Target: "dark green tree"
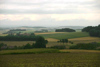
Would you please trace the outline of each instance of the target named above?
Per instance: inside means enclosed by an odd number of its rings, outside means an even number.
[[[31,49],[32,48],[30,44],[28,42],[24,47],[24,49]]]
[[[46,48],[46,44],[49,42],[42,37],[40,35],[37,39],[35,44],[34,45],[35,48]]]

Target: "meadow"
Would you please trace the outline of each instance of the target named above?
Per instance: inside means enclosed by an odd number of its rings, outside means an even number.
[[[7,55],[0,55],[0,67],[100,67],[100,62],[99,64],[100,60],[100,51],[98,51],[92,50],[94,51],[88,50],[84,50],[86,51],[82,50],[81,51],[79,50],[60,50],[62,51],[66,51],[64,52],[69,51],[71,52],[69,53],[47,53],[31,54],[17,54],[11,55],[13,54]]]

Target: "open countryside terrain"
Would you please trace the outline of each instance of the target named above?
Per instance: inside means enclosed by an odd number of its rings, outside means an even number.
[[[63,43],[58,43],[56,42],[60,39],[68,38],[68,40],[73,42],[74,44],[81,43],[85,43],[96,42],[100,42],[100,38],[96,37],[90,37],[88,33],[84,32],[50,32],[46,33],[35,33],[35,35],[39,35],[44,37],[47,38],[45,39],[49,41],[48,42],[47,47],[50,47],[56,45],[63,45]],[[28,43],[32,44],[35,42],[31,41],[0,41],[0,43],[4,43],[8,45],[9,46],[22,46],[27,44]],[[67,43],[69,44],[64,44],[67,45],[71,46],[73,44]]]
[[[50,49],[46,48],[48,49],[28,49],[12,50],[4,50],[0,51],[0,67],[100,67],[100,50],[77,50],[67,49],[59,50],[53,49],[55,50]],[[100,38],[92,37],[90,37],[88,33],[82,32],[76,32],[70,33],[66,32],[60,33],[62,32],[57,33],[59,32],[49,32],[47,33],[36,33],[34,34],[39,35],[45,37],[48,41],[48,45],[47,43],[46,47],[50,47],[56,45],[65,45],[69,47],[69,46],[74,45],[78,43],[83,43],[96,42],[100,42]],[[27,45],[25,44],[29,43],[31,44],[35,42],[31,41],[0,41],[0,43],[4,43],[8,45],[9,46],[18,46]],[[60,39],[64,39],[62,38],[68,38],[70,42],[71,41],[75,43],[73,44],[69,44],[71,43],[65,44],[56,42]]]

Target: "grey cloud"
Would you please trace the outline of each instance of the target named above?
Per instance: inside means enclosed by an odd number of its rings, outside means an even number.
[[[27,6],[33,5],[31,6],[38,5],[39,5],[39,8],[33,9],[28,10],[28,9],[20,11],[22,10],[18,9],[17,10],[15,9],[5,9],[7,8],[3,9],[0,9],[0,14],[26,14],[24,13],[29,14],[33,13],[38,14],[65,14],[69,13],[67,14],[72,13],[72,14],[75,13],[77,14],[82,13],[91,13],[86,11],[87,10],[77,10],[77,6],[71,9],[71,5],[69,8],[67,6],[66,9],[61,10],[63,9],[53,10],[46,10],[44,9],[48,8],[50,7],[46,7],[46,8],[42,6],[45,4],[51,4],[51,6],[53,2],[54,3],[60,4],[58,3],[67,4],[78,4],[78,6],[85,6],[85,8],[89,9],[98,8],[95,10],[99,10],[100,6],[100,3],[95,3],[99,1],[97,0],[94,2],[93,1],[89,2],[90,1],[82,2],[58,2],[60,1],[56,2],[57,1],[55,0],[55,2],[54,2],[50,0],[45,1],[37,3],[39,2],[36,2],[35,4],[34,0],[31,4],[31,2],[26,3],[28,2],[20,2],[20,0],[16,1],[18,0],[8,0],[4,1],[6,0],[1,0],[0,3],[1,4],[8,4],[9,6],[9,4],[13,6],[14,5],[20,6],[24,6],[29,5]],[[88,5],[93,5],[91,6],[86,6]],[[98,13],[100,13],[99,11]]]
[[[60,9],[52,11],[53,10],[48,10],[40,9],[26,10],[20,10],[6,9],[0,9],[0,14],[33,14],[31,13],[36,14],[68,14],[66,13],[71,14],[69,13],[73,14],[76,13],[77,14],[82,13],[86,13],[86,12],[81,10],[71,9],[60,10]]]

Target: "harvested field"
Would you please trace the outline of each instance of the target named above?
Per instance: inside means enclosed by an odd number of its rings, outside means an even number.
[[[8,45],[9,46],[22,46],[27,44],[28,43],[33,44],[35,42],[31,41],[0,41],[0,43],[4,43]]]
[[[96,42],[100,42],[100,38],[96,37],[80,37],[82,38],[77,38],[69,39],[69,41],[71,41],[75,43],[75,44],[80,43],[87,43]]]

